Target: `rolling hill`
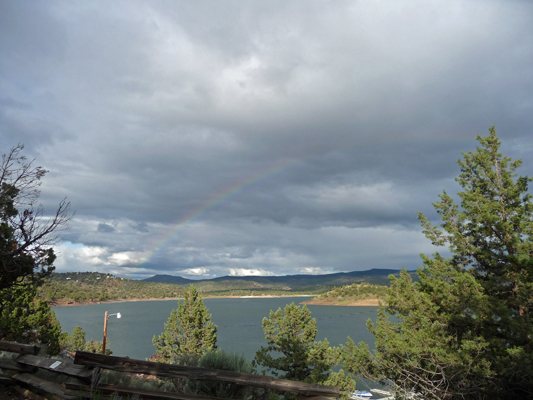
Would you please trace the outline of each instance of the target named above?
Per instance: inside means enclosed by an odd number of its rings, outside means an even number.
[[[39,288],[40,296],[55,305],[92,303],[96,302],[139,299],[179,298],[190,284],[194,285],[203,296],[276,296],[307,295],[321,295],[333,290],[340,290],[345,286],[364,283],[370,285],[389,286],[388,274],[399,275],[399,270],[381,269],[372,269],[365,271],[358,271],[320,275],[256,276],[237,277],[233,276],[220,277],[212,279],[194,280],[172,275],[158,275],[142,280],[133,280],[96,272],[77,272],[55,273]],[[347,296],[343,293],[324,296],[320,301],[330,297],[336,299]],[[417,278],[415,271],[409,271],[415,281]]]
[[[171,283],[182,286],[192,284],[202,293],[213,295],[227,295],[280,294],[315,294],[324,293],[335,287],[349,285],[363,282],[376,285],[389,285],[388,276],[392,274],[398,276],[400,271],[388,269],[372,269],[365,271],[355,271],[344,273],[337,273],[321,275],[298,275],[276,276],[246,276],[242,277],[230,276],[199,280],[191,280],[179,276],[167,275],[158,275],[142,280],[146,282]],[[408,271],[415,281],[417,279],[416,271]]]

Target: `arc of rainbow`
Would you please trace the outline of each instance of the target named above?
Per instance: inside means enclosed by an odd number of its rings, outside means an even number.
[[[199,220],[209,212],[221,207],[236,197],[276,175],[293,166],[320,155],[323,151],[315,151],[302,158],[298,158],[284,159],[279,161],[272,166],[264,169],[259,172],[248,177],[235,184],[228,187],[224,190],[220,191],[208,201],[188,214],[188,216],[182,218],[168,229],[155,240],[156,245],[150,246],[153,249],[147,251],[148,255],[145,261],[140,264],[141,266],[147,263],[157,255],[163,251],[179,234],[194,222]],[[358,138],[357,142],[349,146],[341,147],[345,150],[350,147],[359,147],[368,145],[368,138]]]
[[[275,165],[261,171],[228,187],[211,197],[211,199],[195,209],[186,216],[182,218],[158,238],[155,246],[150,246],[154,249],[148,251],[148,255],[145,261],[141,265],[146,264],[158,254],[159,254],[183,231],[194,222],[201,220],[202,217],[214,210],[221,207],[243,193],[248,191],[287,169],[289,167],[301,161],[302,160],[283,160]]]

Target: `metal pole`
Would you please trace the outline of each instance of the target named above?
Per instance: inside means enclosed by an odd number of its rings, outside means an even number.
[[[105,354],[106,341],[107,329],[108,315],[108,311],[106,311],[105,314],[104,328],[103,341],[103,345],[102,354]]]

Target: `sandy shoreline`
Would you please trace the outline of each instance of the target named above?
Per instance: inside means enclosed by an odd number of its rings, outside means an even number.
[[[311,300],[305,301],[299,304],[314,305],[339,306],[379,306],[381,302],[381,304],[386,305],[384,300],[378,299],[364,299],[352,301],[340,301],[340,302],[332,300],[313,299]]]

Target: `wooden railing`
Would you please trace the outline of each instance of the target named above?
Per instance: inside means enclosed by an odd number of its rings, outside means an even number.
[[[117,394],[121,396],[136,395],[142,399],[212,400],[215,398],[171,392],[151,391],[106,384],[99,384],[98,379],[100,369],[170,378],[183,378],[256,387],[283,392],[296,392],[302,400],[323,400],[341,395],[339,387],[310,384],[279,379],[266,375],[249,374],[229,371],[196,368],[111,356],[80,351],[76,352],[73,364],[67,360],[51,359],[36,356],[39,347],[0,341],[0,350],[21,354],[14,359],[0,359],[0,369],[15,371],[14,376],[0,375],[0,384],[15,384],[27,387],[37,393],[51,394],[66,399],[90,398],[95,390],[103,394]],[[63,385],[36,375],[39,369],[70,377]]]

